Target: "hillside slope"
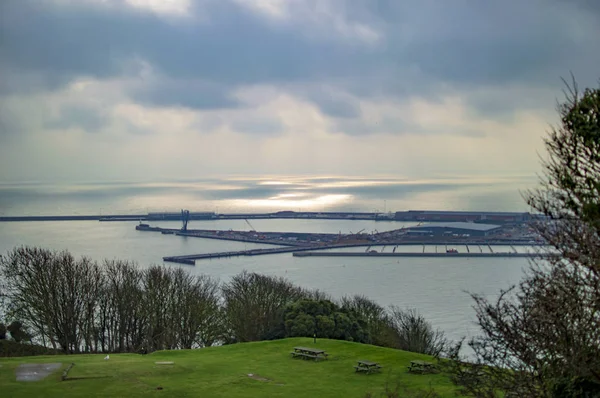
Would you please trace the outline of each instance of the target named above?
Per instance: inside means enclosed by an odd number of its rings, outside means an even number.
[[[41,396],[62,398],[87,396],[102,397],[140,397],[150,395],[170,397],[363,397],[368,391],[378,397],[387,381],[394,385],[398,379],[406,386],[418,388],[432,387],[443,397],[455,397],[455,388],[443,374],[425,375],[407,374],[407,367],[412,359],[429,360],[427,356],[374,346],[334,340],[317,340],[316,347],[324,349],[329,353],[329,360],[318,362],[292,359],[289,353],[295,345],[314,347],[312,339],[302,338],[289,339],[240,344],[196,350],[160,351],[149,355],[127,354],[111,354],[109,360],[103,360],[104,355],[87,355],[8,358],[0,359],[0,388],[2,396],[19,397]],[[57,372],[38,382],[16,382],[15,369],[21,363],[61,362],[64,370],[72,361],[76,364],[69,374],[69,381],[60,381],[61,372]],[[364,375],[355,373],[353,367],[359,358],[379,362],[384,370],[379,374]],[[173,361],[174,365],[155,365],[159,361]]]

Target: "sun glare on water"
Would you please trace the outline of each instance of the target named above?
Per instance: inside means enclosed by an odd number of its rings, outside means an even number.
[[[300,199],[304,195],[298,194],[282,194],[266,199],[235,200],[230,202],[234,206],[246,206],[256,208],[300,209],[305,210],[321,210],[326,207],[338,205],[352,200],[352,195],[341,194],[325,195],[308,197]]]

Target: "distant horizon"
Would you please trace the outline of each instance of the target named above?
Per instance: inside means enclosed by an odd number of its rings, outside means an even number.
[[[331,211],[307,211],[281,210],[270,212],[246,212],[218,213],[209,211],[182,209],[178,211],[164,211],[133,214],[96,214],[66,215],[62,216],[49,214],[34,216],[17,215],[11,216],[4,216],[0,215],[0,222],[3,218],[34,217],[67,217],[71,216],[84,217],[101,217],[105,218],[123,216],[133,217],[136,216],[159,215],[163,214],[168,215],[179,214],[181,210],[189,210],[190,215],[210,214],[226,216],[247,215],[276,215],[280,213],[311,214],[344,214],[348,215],[359,214],[377,215],[378,214],[415,213],[463,214],[499,215],[520,214],[524,214],[537,215],[542,213],[533,213],[530,211],[500,211],[478,210],[450,210],[420,209],[390,210],[384,213],[378,212],[369,212]],[[385,219],[379,219],[379,221],[388,221]]]

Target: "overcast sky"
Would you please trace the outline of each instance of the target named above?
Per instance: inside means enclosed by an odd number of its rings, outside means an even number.
[[[419,179],[450,175],[505,176],[536,174],[543,149],[542,138],[555,119],[555,103],[561,96],[561,79],[573,72],[581,85],[596,86],[600,73],[600,6],[593,0],[52,0],[0,0],[0,181],[158,180],[233,175],[274,175],[391,176]]]

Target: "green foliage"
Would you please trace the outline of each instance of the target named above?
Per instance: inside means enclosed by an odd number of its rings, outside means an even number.
[[[310,336],[314,333],[316,333],[314,317],[308,314],[301,313],[290,319],[286,319],[285,324],[286,332],[289,337],[293,337]]]
[[[404,382],[400,379],[394,383],[386,382],[384,390],[378,395],[369,392],[365,394],[364,398],[374,398],[378,396],[385,398],[439,398],[441,397],[431,385],[427,388],[411,388]]]
[[[320,337],[325,337],[334,335],[336,328],[336,321],[329,316],[323,315],[318,315],[314,318],[316,321],[316,329],[318,333],[317,336]],[[312,321],[313,317],[312,316],[305,314],[301,314],[311,318]]]
[[[286,335],[292,337],[312,337],[315,333],[317,337],[361,342],[366,343],[370,341],[368,331],[364,329],[365,322],[359,318],[354,313],[346,311],[334,303],[328,300],[300,300],[288,306],[285,310],[284,314]]]
[[[594,381],[587,378],[576,377],[574,378],[559,378],[555,380],[551,388],[552,398],[596,398],[600,397],[600,383]]]
[[[7,326],[2,323],[0,323],[0,340],[5,340],[7,336],[6,337],[7,330]]]
[[[22,322],[15,320],[7,327],[8,332],[10,333],[11,337],[15,342],[19,343],[23,341],[27,341],[31,339],[31,336],[24,327]]]
[[[32,344],[23,343],[19,343],[15,341],[9,340],[0,340],[0,357],[23,357],[28,356],[51,355],[56,355],[60,353],[58,350],[54,350],[43,346]]]

